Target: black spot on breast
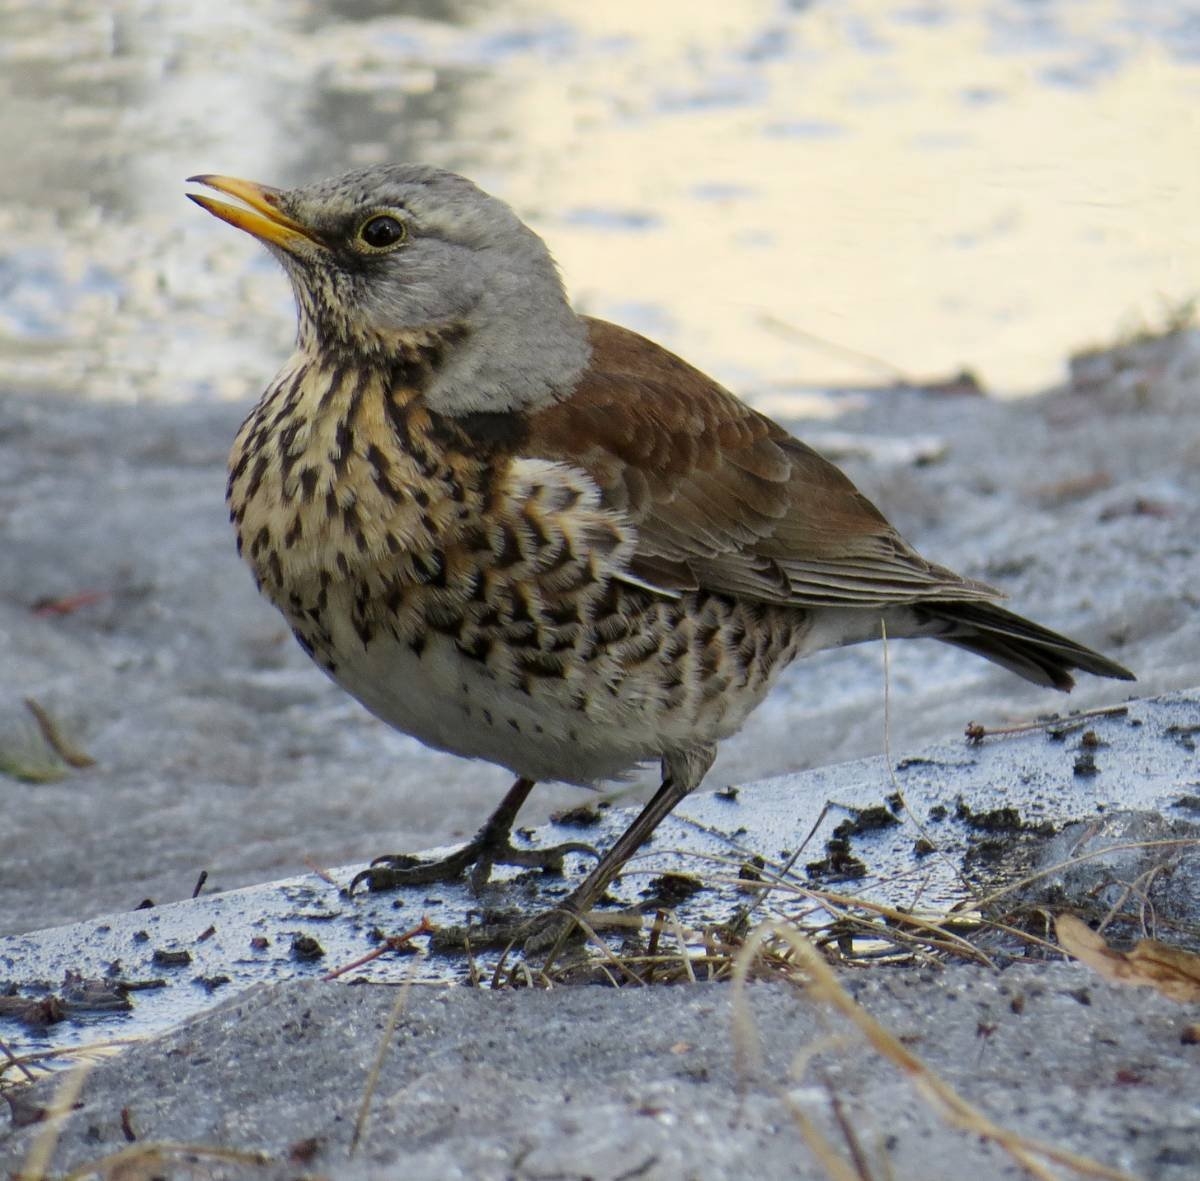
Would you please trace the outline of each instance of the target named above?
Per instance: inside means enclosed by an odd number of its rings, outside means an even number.
[[[486,581],[481,571],[476,568],[472,568],[462,577],[459,593],[467,594],[471,601],[477,603],[483,603],[487,601],[487,592]]]
[[[507,569],[522,561],[524,557],[516,531],[509,523],[505,523],[501,526],[500,535],[500,545],[494,559],[495,565],[501,569]]]
[[[395,503],[402,503],[405,498],[405,491],[393,481],[391,462],[387,457],[375,444],[371,444],[367,452],[367,459],[372,469],[372,478],[379,491],[387,498]]]
[[[490,545],[485,531],[479,525],[472,525],[465,528],[460,535],[460,543],[471,552],[478,553],[490,550]]]
[[[461,616],[453,615],[442,615],[434,613],[428,613],[426,619],[427,626],[441,634],[457,640],[461,633],[465,622]]]
[[[516,655],[516,663],[521,672],[534,677],[559,679],[564,676],[564,663],[561,656],[541,651],[522,651]]]
[[[291,469],[299,458],[299,453],[293,453],[292,448],[301,425],[299,421],[293,421],[283,428],[276,437],[277,449],[282,471],[285,478],[290,474]]]
[[[246,500],[253,499],[260,487],[268,466],[268,460],[266,454],[259,454],[252,469],[249,482],[245,494]]]
[[[383,599],[384,608],[392,615],[397,614],[403,606],[405,597],[405,588],[399,580],[393,579],[386,584]]]
[[[548,621],[559,626],[577,625],[583,622],[579,610],[578,599],[566,599],[546,606],[543,613]]]
[[[445,562],[442,554],[434,549],[423,554],[413,554],[411,560],[414,577],[420,583],[437,588],[446,588]]]
[[[568,541],[561,537],[549,554],[543,556],[540,567],[543,573],[548,574],[556,573],[575,560],[574,552]]]
[[[230,486],[239,479],[243,475],[250,460],[250,452],[243,448],[236,462],[232,467],[230,473]]]
[[[319,404],[322,410],[327,409],[341,391],[345,380],[345,369],[341,363],[334,365],[329,373],[329,381]]]
[[[374,636],[374,629],[372,625],[365,616],[355,613],[353,617],[353,625],[357,634],[365,647],[370,643]]]
[[[536,549],[541,549],[550,544],[551,539],[549,535],[535,513],[527,509],[521,514],[524,523],[533,537]]]
[[[351,429],[347,420],[339,420],[335,432],[335,453],[330,457],[336,473],[340,476],[344,474],[353,452],[354,441]]]
[[[317,469],[309,467],[301,471],[299,478],[303,500],[307,502],[313,500],[319,479],[319,473]]]
[[[511,604],[511,619],[513,623],[533,622],[533,617],[525,590],[521,586],[513,585],[510,589],[509,595]]]
[[[260,553],[270,542],[270,532],[268,527],[263,526],[254,537],[250,547],[250,554],[252,558],[256,558]]]
[[[385,402],[385,412],[394,435],[402,449],[407,450],[410,444],[409,408],[408,402],[390,396]]]
[[[456,646],[459,652],[466,657],[481,663],[486,662],[493,645],[491,639],[481,633],[477,633],[468,640],[458,640]]]

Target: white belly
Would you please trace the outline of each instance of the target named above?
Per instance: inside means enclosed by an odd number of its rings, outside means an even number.
[[[483,665],[462,656],[447,637],[431,636],[418,657],[407,644],[387,636],[377,638],[366,648],[351,634],[343,639],[335,680],[377,717],[432,747],[464,757],[483,759],[535,780],[557,780],[585,785],[623,776],[637,764],[660,757],[663,740],[656,724],[639,720],[635,711],[613,702],[605,708],[573,708],[563,694],[538,686],[530,696],[500,685]]]

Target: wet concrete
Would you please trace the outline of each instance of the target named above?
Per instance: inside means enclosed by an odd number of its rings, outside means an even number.
[[[728,923],[744,909],[748,924],[787,915],[803,930],[824,934],[836,916],[806,891],[811,888],[939,918],[960,910],[969,938],[979,901],[1016,879],[1032,875],[1031,884],[987,909],[986,918],[1013,923],[1023,907],[1053,907],[1113,921],[1112,936],[1144,934],[1147,908],[1158,937],[1191,944],[1200,916],[1194,884],[1200,871],[1200,823],[1194,814],[1200,785],[1193,738],[1200,723],[1200,690],[1052,723],[1025,732],[946,742],[894,762],[868,759],[691,798],[673,814],[609,892],[594,921],[617,949],[660,908],[675,912],[691,955],[704,955],[704,930]],[[485,912],[550,908],[570,887],[565,878],[506,870],[476,898],[464,883],[350,897],[343,890],[358,867],[347,867],[322,880],[317,874],[0,940],[0,986],[32,1003],[54,993],[66,1020],[44,1023],[45,1007],[30,1007],[26,1020],[0,1020],[5,1042],[17,1052],[157,1033],[257,983],[319,977],[358,960],[390,937],[428,921],[440,929],[480,923]],[[503,957],[478,939],[475,957],[447,951],[420,935],[414,944],[430,953],[419,960],[389,953],[346,975],[351,981],[463,983],[490,978]],[[633,815],[611,810],[527,834],[537,846],[579,839],[606,847]],[[1027,946],[984,932],[979,940],[997,964],[1027,955]],[[878,933],[867,932],[861,950],[852,931],[838,942],[844,956],[869,955]],[[689,896],[672,895],[662,875],[685,875],[697,889]],[[581,854],[568,859],[569,878],[587,869]],[[1140,881],[1137,906],[1119,895]],[[96,982],[90,994],[80,994],[80,980]]]

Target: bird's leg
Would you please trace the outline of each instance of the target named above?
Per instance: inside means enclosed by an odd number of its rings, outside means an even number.
[[[475,945],[514,942],[522,944],[527,952],[550,948],[550,962],[562,944],[578,928],[577,919],[587,914],[628,860],[649,838],[666,817],[702,780],[715,756],[715,747],[705,747],[663,757],[663,780],[657,792],[578,887],[559,905],[523,921],[490,925],[461,932]],[[441,932],[440,943],[454,942],[459,932]]]
[[[568,842],[544,849],[518,849],[511,843],[511,830],[519,811],[535,784],[534,780],[522,777],[516,780],[494,812],[471,840],[445,857],[429,861],[407,854],[385,855],[374,860],[368,868],[355,875],[349,886],[350,893],[364,883],[373,893],[403,886],[453,880],[460,877],[471,867],[470,882],[473,890],[478,891],[485,885],[495,863],[540,868],[545,872],[561,873],[564,855],[573,851],[597,855],[590,846],[577,842]]]

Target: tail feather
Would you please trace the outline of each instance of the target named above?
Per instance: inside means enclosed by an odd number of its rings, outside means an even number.
[[[1069,692],[1075,682],[1069,671],[1077,669],[1099,676],[1125,680],[1136,680],[1134,674],[1116,662],[1076,642],[996,605],[979,602],[951,602],[923,605],[914,609],[927,629],[924,633],[977,654],[1008,669],[1031,682]]]

